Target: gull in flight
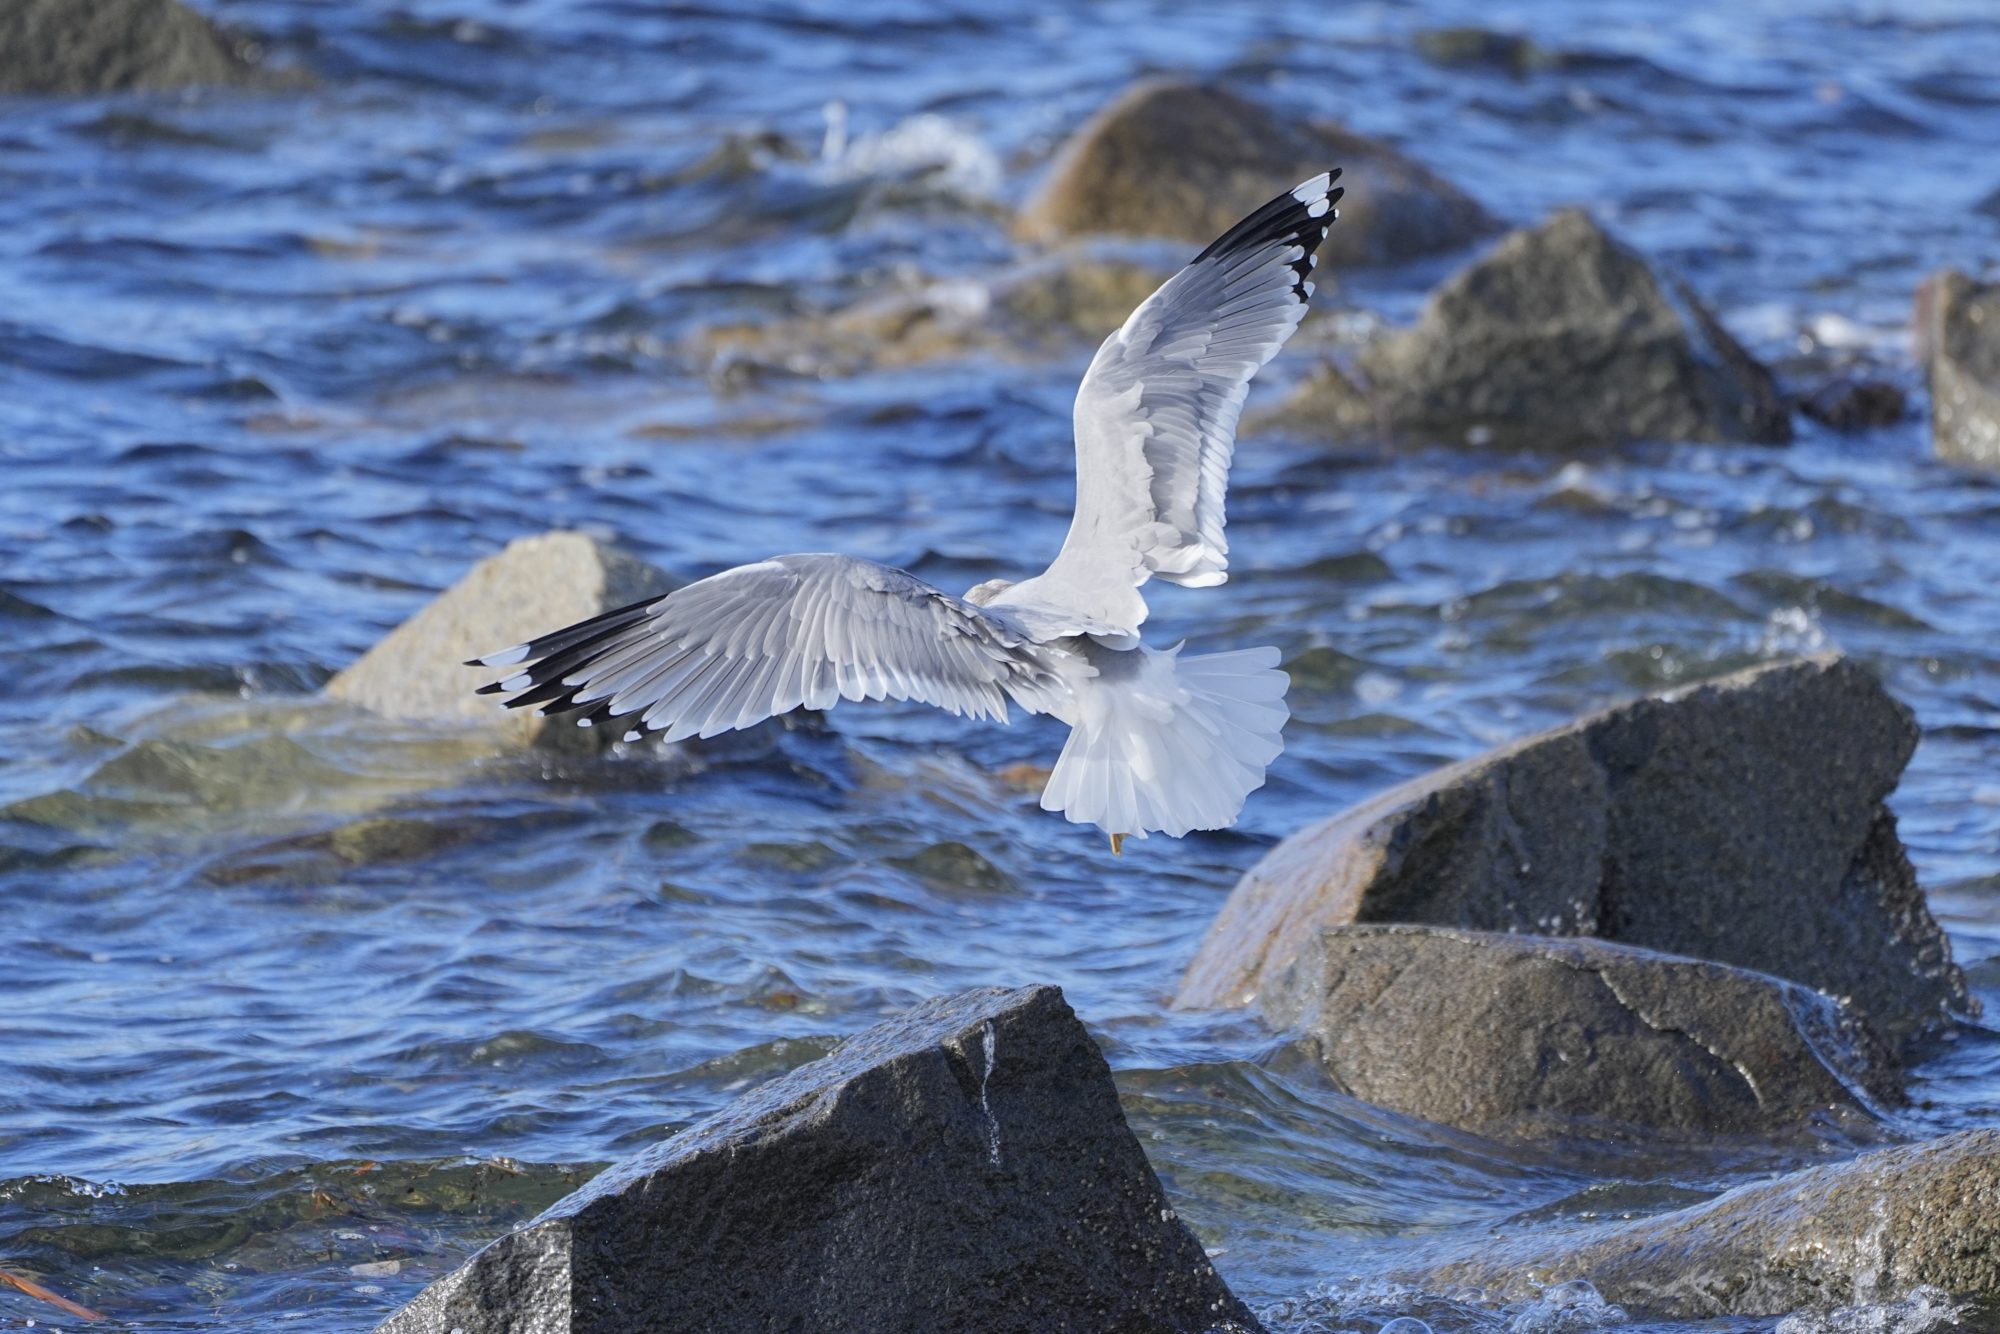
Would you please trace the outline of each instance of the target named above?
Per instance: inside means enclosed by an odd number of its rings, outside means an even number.
[[[1043,808],[1104,829],[1118,853],[1125,837],[1229,827],[1281,749],[1288,681],[1273,647],[1183,657],[1140,642],[1148,610],[1139,590],[1150,578],[1200,588],[1225,582],[1224,498],[1238,420],[1250,380],[1299,326],[1314,288],[1308,278],[1341,196],[1335,169],[1307,181],[1244,218],[1141,304],[1096,353],[1075,399],[1076,509],[1064,546],[1045,572],[1023,581],[988,580],[957,598],[899,569],[840,554],[792,554],[740,566],[469,663],[517,670],[480,693],[509,693],[508,706],[580,713],[579,726],[623,725],[629,741],[652,729],[676,740],[739,729],[798,708],[826,709],[840,700],[916,700],[960,714],[1006,721],[1008,700],[1072,728],[1040,800]]]

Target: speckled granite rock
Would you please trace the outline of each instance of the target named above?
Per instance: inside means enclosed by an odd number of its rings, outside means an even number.
[[[1538,227],[1515,232],[1433,292],[1416,326],[1373,341],[1358,355],[1358,378],[1332,366],[1307,381],[1263,422],[1303,435],[1333,440],[1380,439],[1399,444],[1558,450],[1601,447],[1631,440],[1785,442],[1791,434],[1789,413],[1769,372],[1738,344],[1685,285],[1656,276],[1646,262],[1580,210],[1563,210]]]
[[[1899,1068],[1864,1024],[1838,1003],[1805,987],[1751,971],[1600,940],[1527,936],[1408,925],[1327,927],[1261,997],[1266,1020],[1300,1036],[1343,1092],[1407,1115],[1495,1136],[1676,1134],[1694,1138],[1785,1131],[1826,1117],[1864,1131],[1872,1126],[1876,1103],[1900,1100]]]
[[[195,85],[228,86],[250,82],[252,67],[237,44],[199,14],[174,0],[12,0],[0,5],[0,94],[73,95],[133,90],[167,90]]]
[[[756,1089],[718,1114],[610,1170],[521,1229],[492,1244],[381,1326],[380,1334],[801,1330],[822,1334],[1150,1331],[1255,1331],[1257,1325],[1174,1214],[1122,1113],[1105,1059],[1055,987],[977,990],[928,1002],[851,1038],[830,1055]]]
[[[1891,1148],[1739,1188],[1696,1206],[1630,1222],[1612,1223],[1565,1236],[1550,1236],[1543,1222],[1514,1237],[1503,1227],[1457,1255],[1442,1255],[1397,1277],[1434,1287],[1476,1285],[1497,1299],[1530,1296],[1539,1286],[1585,1277],[1609,1300],[1636,1312],[1679,1319],[1766,1315],[1892,1300],[1923,1284],[1962,1297],[2000,1295],[2000,1131],[1984,1129]]]
[[[1895,1044],[1941,1028],[1975,1005],[1918,885],[1885,802],[1917,742],[1914,719],[1867,670],[1848,660],[1829,656],[1774,664],[1625,704],[1425,775],[1295,834],[1270,852],[1233,890],[1183,980],[1177,1001],[1186,1006],[1243,1005],[1269,984],[1325,926],[1349,922],[1409,922],[1550,935],[1590,935],[1771,973],[1849,999]]]
[[[1948,269],[1927,280],[1919,290],[1915,315],[1918,355],[1926,368],[1931,400],[1933,450],[1938,458],[2000,471],[2000,284],[1975,282],[1964,274]]]

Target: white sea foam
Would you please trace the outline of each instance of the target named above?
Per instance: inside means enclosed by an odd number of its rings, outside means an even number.
[[[827,124],[820,155],[820,170],[836,180],[900,176],[923,172],[933,173],[934,182],[956,194],[987,198],[996,194],[1004,177],[998,156],[968,128],[935,113],[917,113],[880,132],[850,133],[846,104],[834,100],[824,108]]]
[[[1279,1302],[1258,1313],[1273,1334],[1586,1334],[1627,1324],[1627,1312],[1604,1299],[1589,1281],[1576,1280],[1543,1288],[1534,1298],[1504,1303],[1493,1302],[1474,1290],[1436,1292],[1408,1284],[1372,1280],[1320,1284],[1300,1298]]]
[[[1797,1313],[1784,1317],[1776,1327],[1775,1334],[1925,1334],[1958,1326],[1965,1307],[1942,1290],[1931,1286],[1918,1286],[1896,1301],[1857,1304],[1821,1313]]]

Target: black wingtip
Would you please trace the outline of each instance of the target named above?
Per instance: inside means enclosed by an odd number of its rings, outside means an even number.
[[[1294,187],[1244,218],[1195,258],[1195,263],[1268,245],[1294,244],[1303,252],[1290,266],[1295,274],[1293,292],[1301,303],[1309,302],[1313,290],[1309,280],[1318,249],[1338,215],[1335,206],[1344,195],[1344,188],[1333,186],[1343,172],[1337,166]]]

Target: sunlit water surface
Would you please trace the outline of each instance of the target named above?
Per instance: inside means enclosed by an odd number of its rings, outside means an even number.
[[[0,1260],[139,1329],[358,1329],[592,1172],[916,999],[980,983],[1058,982],[1105,1045],[1147,1152],[1230,1282],[1282,1330],[1374,1329],[1404,1314],[1443,1330],[1576,1330],[1616,1320],[1583,1293],[1512,1309],[1379,1283],[1408,1249],[1529,1213],[1549,1225],[1682,1202],[1841,1147],[1625,1152],[1501,1146],[1394,1117],[1334,1094],[1242,1017],[1169,1014],[1162,1003],[1233,880],[1284,832],[1424,769],[1635,692],[1777,656],[1837,647],[1871,664],[1918,713],[1926,738],[1894,803],[1934,903],[1989,1006],[2000,996],[2000,482],[1933,463],[1920,420],[1849,440],[1808,428],[1793,448],[1638,447],[1591,461],[1339,454],[1265,434],[1245,441],[1231,494],[1234,581],[1223,591],[1155,596],[1158,631],[1209,648],[1277,643],[1294,677],[1288,748],[1235,832],[1106,848],[1047,814],[1005,771],[1054,757],[1058,725],[971,726],[917,709],[870,708],[690,757],[640,753],[592,763],[497,755],[474,736],[373,724],[311,702],[314,688],[477,559],[523,533],[582,527],[690,576],[779,551],[841,549],[905,565],[951,588],[1037,567],[1058,545],[1068,509],[1068,397],[1090,349],[826,377],[706,357],[700,330],[826,309],[891,284],[988,278],[1019,258],[1003,226],[1066,129],[1142,72],[1201,71],[1405,144],[1515,223],[1578,200],[1691,277],[1751,347],[1790,366],[1858,359],[1915,388],[1904,316],[1925,271],[1992,255],[2000,225],[1973,206],[2000,182],[2000,24],[1978,3],[1482,7],[1065,5],[1020,18],[988,4],[804,3],[775,7],[232,0],[219,11],[321,76],[317,89],[239,96],[0,104],[0,801]],[[2000,1099],[2000,1045],[1970,1031],[1920,1067],[1911,1134],[1991,1122]],[[1425,64],[1410,35],[1448,21],[1500,22],[1592,59],[1524,77]],[[1407,318],[1446,262],[1328,281],[1325,310]],[[1866,1328],[1927,1329],[1923,1299],[1876,1293]],[[718,144],[766,130],[802,149],[717,167]],[[1310,327],[1252,404],[1325,354]],[[821,153],[831,99],[846,103],[846,145]],[[0,1320],[65,1319],[0,1291]]]

